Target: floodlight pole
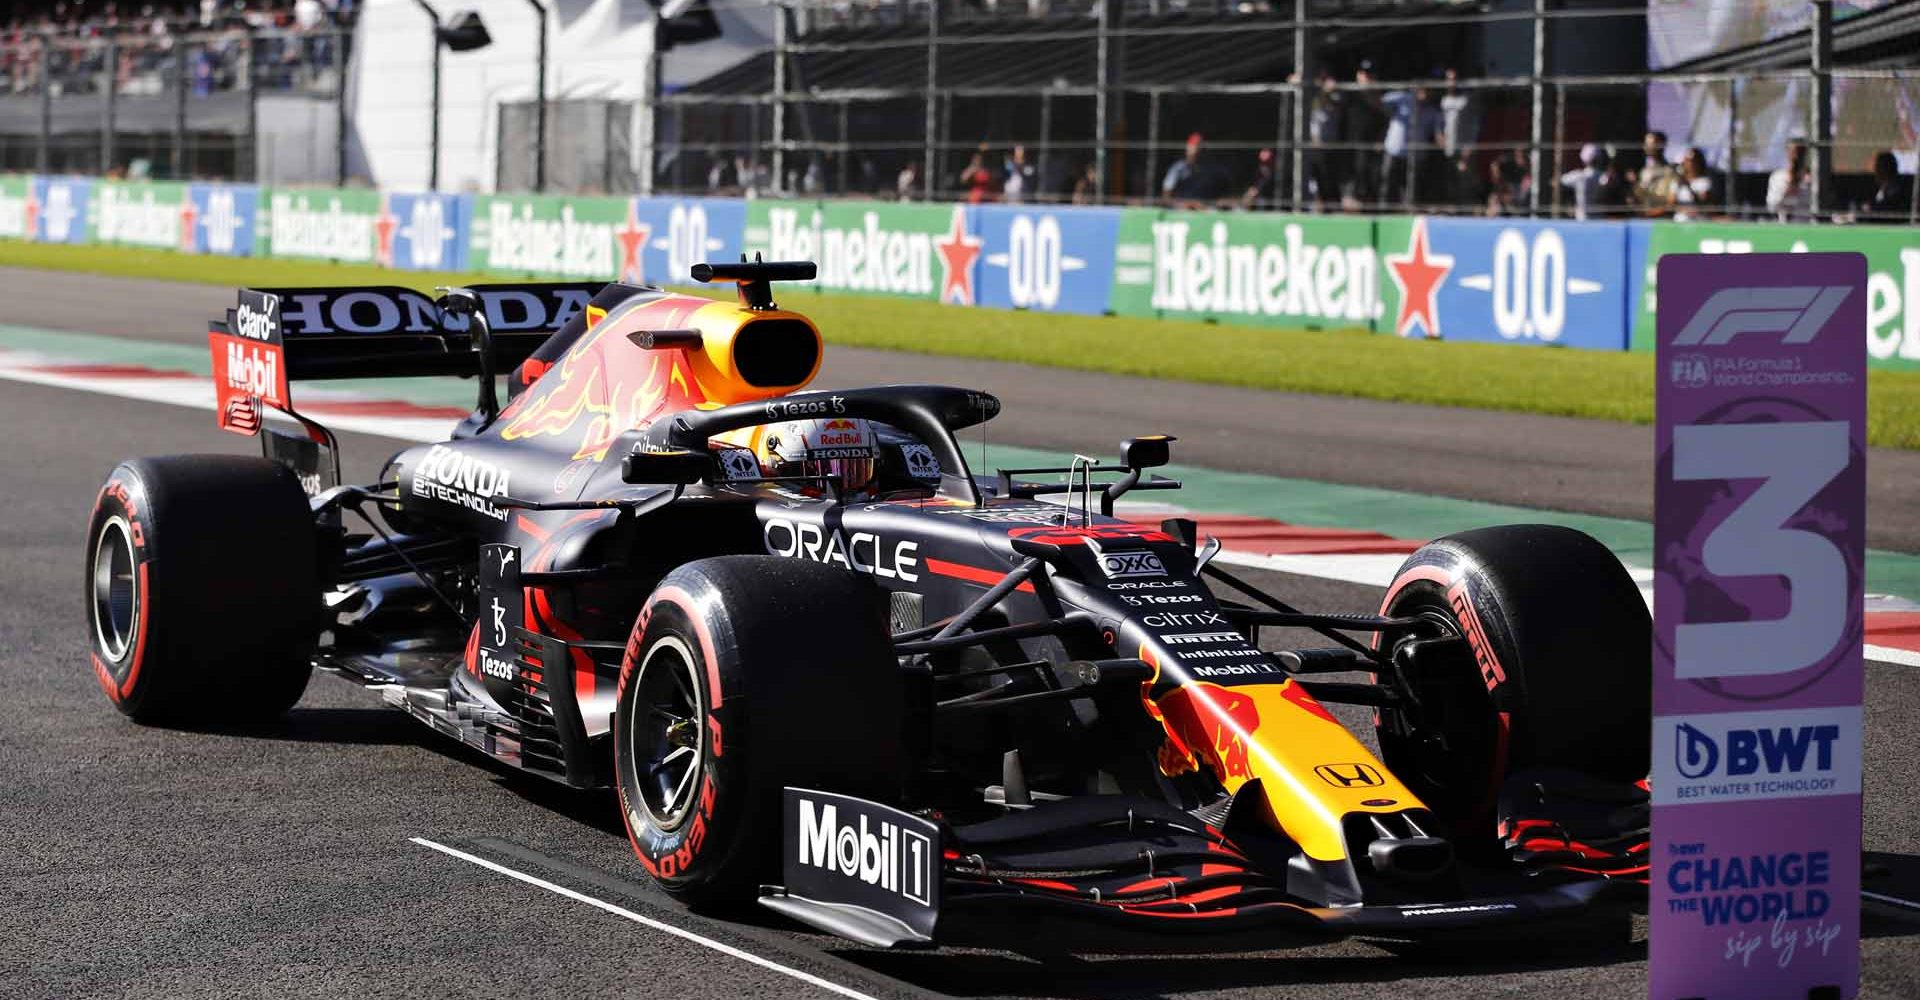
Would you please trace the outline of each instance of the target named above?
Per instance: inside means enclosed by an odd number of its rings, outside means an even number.
[[[940,0],[927,0],[927,68],[924,113],[924,124],[922,180],[922,195],[927,200],[932,200],[936,190],[936,162],[939,152],[936,145],[939,124],[938,111],[938,60],[940,17]]]
[[[414,0],[415,4],[430,17],[432,27],[431,107],[429,191],[438,192],[441,142],[442,78],[441,53],[441,20],[435,9],[425,0]],[[340,139],[344,144],[344,133]]]
[[[536,105],[536,133],[534,141],[534,192],[544,192],[546,184],[546,138],[547,102],[546,69],[548,45],[548,19],[546,6],[539,0],[527,0],[537,13],[539,20],[537,42]]]
[[[1529,171],[1530,180],[1529,213],[1537,217],[1541,209],[1542,190],[1546,180],[1541,147],[1544,137],[1545,93],[1544,80],[1547,58],[1546,31],[1546,0],[1534,0],[1532,21],[1533,41],[1531,76],[1531,113]]]
[[[1300,211],[1306,196],[1306,146],[1309,138],[1310,100],[1310,88],[1314,86],[1308,34],[1308,0],[1295,0],[1293,31],[1293,60],[1297,83],[1294,89],[1294,103],[1291,133],[1292,147],[1290,155],[1292,170],[1290,199],[1292,211]],[[1275,197],[1280,197],[1276,184]]]
[[[1810,205],[1812,218],[1818,221],[1827,210],[1833,189],[1833,160],[1834,154],[1832,108],[1833,28],[1833,0],[1814,0],[1813,8],[1811,68],[1813,89],[1812,100],[1812,135],[1811,152],[1814,159]]]

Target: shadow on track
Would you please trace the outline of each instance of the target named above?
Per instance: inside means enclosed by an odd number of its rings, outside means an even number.
[[[295,743],[321,743],[358,746],[411,746],[432,747],[446,741],[403,713],[384,707],[312,707],[296,706],[280,717],[266,722],[241,724],[169,726],[186,732]]]

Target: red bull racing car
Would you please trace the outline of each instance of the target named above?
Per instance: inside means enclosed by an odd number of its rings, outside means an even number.
[[[737,302],[619,284],[485,285],[432,298],[399,288],[248,289],[211,332],[220,427],[262,437],[264,457],[143,457],[114,468],[94,505],[86,557],[93,670],[114,706],[141,722],[269,720],[298,701],[315,667],[366,685],[398,709],[495,760],[574,788],[614,787],[638,860],[667,893],[695,907],[756,901],[796,920],[875,946],[962,940],[970,928],[1067,913],[1113,934],[1418,938],[1480,928],[1527,933],[1551,916],[1630,906],[1645,877],[1650,669],[1649,617],[1636,587],[1608,550],[1576,531],[1539,525],[1479,529],[1432,542],[1410,557],[1373,614],[1303,612],[1215,564],[1219,545],[1179,517],[1148,525],[1113,515],[1128,493],[1178,487],[1151,471],[1169,461],[1170,437],[1127,439],[1114,463],[1079,458],[1070,468],[973,470],[955,436],[999,412],[989,393],[927,384],[809,392],[823,348],[812,321],[773,304],[773,282],[812,278],[813,264],[759,262],[696,266],[694,279],[737,284]],[[387,375],[477,375],[480,401],[447,440],[400,451],[372,483],[341,483],[335,438],[293,405],[291,381]],[[1358,736],[1327,705],[1371,709]],[[1272,629],[1323,638],[1276,651]],[[274,571],[234,578],[228,552]]]

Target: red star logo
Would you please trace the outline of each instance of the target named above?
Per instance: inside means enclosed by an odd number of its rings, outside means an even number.
[[[1413,323],[1418,320],[1428,338],[1439,338],[1441,331],[1435,295],[1455,263],[1452,255],[1430,253],[1425,217],[1416,217],[1406,254],[1386,256],[1390,278],[1399,290],[1400,304],[1395,327],[1396,336],[1408,336]]]
[[[621,248],[620,280],[641,283],[645,282],[642,251],[650,235],[650,227],[640,222],[637,216],[637,199],[630,199],[626,220],[615,229],[615,236]]]
[[[182,200],[179,214],[180,224],[178,243],[179,249],[185,252],[193,252],[196,246],[195,231],[198,214],[197,208],[191,198],[187,197]]]
[[[36,241],[38,237],[38,222],[41,206],[35,192],[33,183],[29,182],[25,207],[25,225],[24,238],[28,241]]]
[[[944,274],[940,296],[940,301],[966,305],[974,305],[974,266],[982,251],[983,240],[967,233],[964,207],[956,205],[953,209],[950,228],[944,238],[936,240],[934,245],[941,259]]]
[[[388,195],[382,194],[378,212],[374,222],[376,241],[375,256],[376,262],[384,266],[393,266],[393,242],[395,233],[398,227],[398,220],[391,214]]]

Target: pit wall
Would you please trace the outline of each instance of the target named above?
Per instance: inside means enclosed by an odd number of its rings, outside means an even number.
[[[768,259],[813,259],[821,265],[818,292],[917,298],[964,306],[1187,319],[1279,329],[1361,329],[1402,336],[1608,350],[1652,349],[1655,261],[1663,254],[1859,250],[1869,259],[1867,348],[1875,368],[1920,370],[1920,229],[1712,223],[1544,221],[1413,216],[1371,217],[1060,206],[911,204],[865,201],[436,194],[199,183],[125,183],[78,177],[0,175],[0,239],[163,248],[182,252],[345,261],[420,270],[474,270],[510,274],[682,284],[693,263],[761,252]]]

